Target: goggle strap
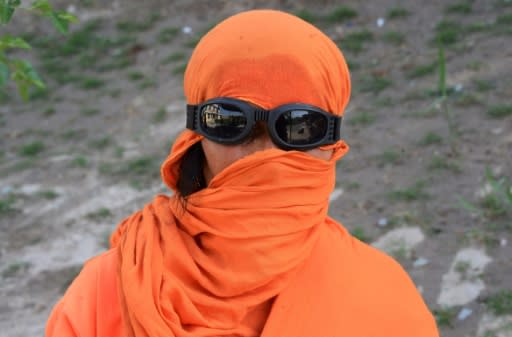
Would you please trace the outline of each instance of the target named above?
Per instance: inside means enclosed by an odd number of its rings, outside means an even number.
[[[191,130],[195,130],[197,129],[196,124],[197,126],[196,120],[197,122],[197,106],[195,105],[187,105],[187,111],[186,128],[190,129]]]
[[[337,141],[341,139],[341,129],[343,117],[339,116],[336,116],[334,119],[334,136],[333,141]]]

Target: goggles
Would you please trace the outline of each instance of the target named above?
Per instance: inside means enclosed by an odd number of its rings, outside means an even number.
[[[198,105],[187,105],[187,118],[186,127],[202,135],[206,138],[215,142],[228,145],[241,144],[249,138],[252,130],[258,121],[266,122],[269,135],[276,146],[284,150],[309,150],[317,147],[336,143],[340,138],[340,132],[342,117],[333,115],[313,106],[299,103],[283,105],[271,110],[266,110],[249,103],[234,98],[215,98]]]

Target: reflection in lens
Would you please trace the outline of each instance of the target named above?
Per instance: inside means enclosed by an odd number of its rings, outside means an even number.
[[[327,129],[327,118],[321,114],[313,111],[301,110],[294,110],[283,113],[276,121],[276,130],[279,137],[285,142],[294,145],[298,145],[313,144],[322,140],[326,133]]]
[[[213,104],[208,104],[201,109],[200,120],[203,130],[209,135],[226,139],[238,137],[243,132],[247,124],[247,119],[244,114],[236,107],[227,105]]]

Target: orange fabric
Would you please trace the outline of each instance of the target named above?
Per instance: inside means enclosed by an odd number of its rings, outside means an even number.
[[[158,196],[142,210],[126,219],[112,236],[113,250],[89,263],[57,306],[48,323],[47,336],[110,336],[148,337],[257,336],[270,337],[355,336],[438,337],[434,321],[414,286],[403,270],[391,259],[354,239],[338,224],[327,216],[328,198],[334,187],[336,161],[348,151],[346,144],[341,141],[332,146],[333,155],[330,161],[319,160],[301,152],[273,149],[257,152],[237,161],[213,178],[208,187],[187,197],[186,207],[175,197]],[[350,82],[346,64],[340,52],[328,38],[314,27],[290,15],[275,11],[251,11],[226,19],[203,38],[193,53],[185,74],[185,93],[189,103],[198,103],[214,97],[226,96],[247,100],[265,108],[296,102],[312,104],[338,115],[342,114],[349,100]],[[186,130],[178,138],[162,167],[162,179],[172,189],[176,188],[181,158],[191,146],[203,138]],[[111,269],[107,277],[99,278],[107,264]],[[104,306],[115,312],[103,317]]]
[[[185,73],[184,82],[185,95],[190,104],[197,104],[209,99],[223,96],[246,100],[266,109],[270,109],[283,104],[299,102],[314,105],[337,115],[342,115],[349,100],[351,87],[348,68],[343,56],[337,47],[328,37],[315,27],[291,15],[282,12],[269,10],[254,10],[235,15],[215,27],[203,37],[193,52]]]

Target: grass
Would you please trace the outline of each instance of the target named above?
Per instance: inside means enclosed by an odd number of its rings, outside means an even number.
[[[60,134],[60,137],[65,140],[75,140],[86,136],[87,132],[87,130],[83,129],[70,129]]]
[[[377,159],[378,159],[378,166],[381,167],[385,165],[396,165],[400,163],[401,163],[401,155],[402,154],[397,151],[393,150],[386,150],[380,154]]]
[[[404,8],[400,7],[393,7],[388,10],[386,15],[388,19],[395,19],[404,18],[410,15],[410,12]]]
[[[89,142],[89,146],[92,148],[99,150],[103,150],[107,148],[112,142],[111,138],[107,136],[108,137],[103,137],[96,139],[93,140]]]
[[[429,132],[427,132],[419,142],[418,145],[423,146],[428,146],[437,144],[441,144],[443,141],[442,137],[436,133],[431,131]]]
[[[508,13],[497,17],[496,22],[497,25],[511,25],[512,23],[512,13]]]
[[[512,114],[512,105],[500,104],[502,105],[495,105],[488,108],[487,112],[487,116],[488,116],[492,118],[499,119],[511,116]]]
[[[433,74],[436,70],[438,66],[438,65],[437,61],[435,61],[430,63],[422,65],[417,66],[406,72],[406,76],[409,78],[417,78],[424,77],[428,75]]]
[[[395,190],[389,193],[389,196],[392,200],[409,202],[427,199],[431,196],[425,191],[425,182],[420,181],[404,189]]]
[[[143,73],[138,71],[131,71],[133,72],[129,72],[127,75],[128,78],[133,81],[138,81],[144,79],[144,77],[145,77]]]
[[[148,30],[152,28],[157,21],[161,18],[159,14],[155,12],[143,20],[141,21],[132,21],[134,20],[126,21],[121,21],[117,22],[116,27],[119,31],[126,33],[130,33],[143,32]]]
[[[116,161],[115,163],[104,163],[99,166],[100,173],[108,175],[117,176],[122,176],[136,178],[153,178],[158,177],[161,160],[157,158],[149,156],[144,156],[137,158],[133,159],[123,162]]]
[[[476,90],[480,92],[487,92],[492,90],[495,89],[495,85],[493,81],[477,79],[476,78],[473,82],[474,85]]]
[[[2,277],[5,278],[13,277],[29,268],[31,264],[28,262],[14,262],[16,263],[12,263],[5,268],[2,272]]]
[[[152,122],[156,124],[164,122],[167,116],[166,116],[167,114],[165,108],[166,107],[161,107],[161,108],[157,110],[154,114],[152,118]]]
[[[370,237],[367,234],[362,226],[356,226],[351,232],[350,230],[351,235],[361,241],[367,243],[371,241]]]
[[[295,15],[305,21],[311,23],[313,23],[318,20],[318,16],[312,12],[304,8],[296,12]]]
[[[14,203],[15,205],[16,200],[15,196],[13,194],[9,194],[4,198],[0,199],[0,216],[10,214],[16,211],[16,208],[13,207]]]
[[[82,156],[77,156],[71,161],[71,165],[74,167],[85,168],[88,166],[88,161],[86,157]]]
[[[354,115],[353,117],[349,118],[348,117],[348,122],[350,125],[354,125],[365,126],[372,124],[376,119],[376,115],[365,111],[364,111]]]
[[[403,33],[395,31],[388,31],[390,32],[386,32],[383,36],[383,40],[388,43],[395,45],[400,45],[405,42],[405,36]]]
[[[84,116],[89,117],[97,115],[100,113],[100,110],[96,108],[84,108],[79,112]]]
[[[38,191],[37,195],[45,199],[51,200],[56,199],[59,195],[58,193],[52,190],[44,190],[39,192]]]
[[[98,221],[105,218],[112,216],[112,212],[107,208],[104,208],[104,207],[92,212],[86,214],[86,218],[90,219],[88,220],[93,220]]]
[[[162,44],[170,43],[177,35],[179,32],[179,28],[175,27],[168,27],[159,31],[158,35],[157,36],[157,41]]]
[[[368,92],[376,94],[378,94],[385,89],[391,86],[392,84],[391,80],[388,79],[383,76],[372,75],[368,77],[364,77],[360,83],[359,88],[361,92]]]
[[[497,293],[493,295],[488,297],[485,302],[486,306],[496,315],[499,316],[503,315],[512,314],[512,290],[508,289],[506,290],[502,290]]]
[[[360,31],[352,32],[345,35],[339,44],[340,44],[340,48],[344,51],[349,51],[355,53],[359,53],[364,49],[364,45],[369,42],[373,41],[374,37],[373,38],[373,33],[368,30],[362,30]]]
[[[56,110],[54,107],[48,107],[42,112],[43,116],[47,117],[51,116],[55,114]]]
[[[100,88],[104,86],[105,85],[105,81],[101,79],[92,77],[86,77],[81,80],[80,85],[81,88],[87,90],[92,90]]]
[[[438,155],[434,155],[428,165],[428,169],[433,170],[439,170],[450,171],[456,173],[461,173],[462,171],[461,167],[456,163],[452,161],[446,157]]]
[[[20,156],[27,157],[34,157],[38,155],[45,150],[46,147],[44,143],[40,141],[35,141],[24,145],[19,149],[18,153]]]
[[[459,23],[452,21],[442,20],[436,25],[435,30],[435,36],[433,42],[439,45],[444,46],[449,46],[454,44],[458,41],[460,37],[459,32],[462,31],[462,27]]]
[[[353,9],[347,6],[339,6],[334,9],[331,12],[326,18],[328,22],[334,23],[338,23],[345,22],[358,16],[358,13]]]
[[[183,75],[187,67],[187,63],[182,63],[182,64],[175,66],[172,70],[172,74],[175,75]]]
[[[173,52],[159,62],[162,64],[167,64],[176,62],[181,61],[185,59],[186,55],[184,52]]]
[[[455,319],[456,313],[456,309],[454,308],[440,308],[442,309],[437,309],[433,311],[434,316],[439,327],[452,327],[453,325],[453,320]]]
[[[472,12],[472,6],[471,2],[460,2],[458,3],[452,4],[445,7],[445,13],[450,14],[468,14]]]
[[[476,105],[480,105],[484,103],[473,93],[466,92],[461,95],[456,96],[454,102],[455,106],[466,107]]]

